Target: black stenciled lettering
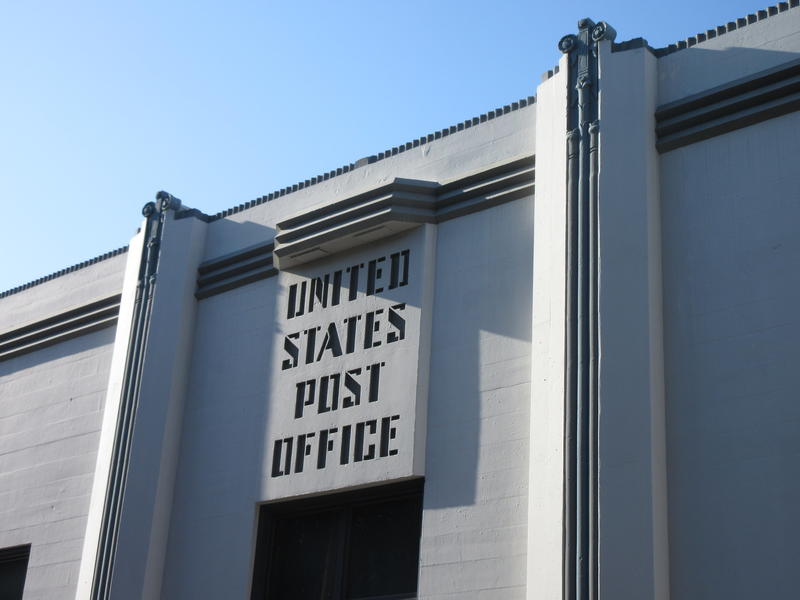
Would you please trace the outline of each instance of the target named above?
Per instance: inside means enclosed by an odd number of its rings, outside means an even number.
[[[287,370],[298,366],[299,348],[292,340],[299,339],[300,335],[298,332],[285,336],[284,343],[284,349],[290,358],[282,360],[282,370]]]
[[[368,444],[366,455],[364,452],[364,446],[366,431],[368,428],[370,434],[375,434],[377,431],[377,420],[374,419],[363,422],[356,423],[356,430],[354,446],[354,454],[353,458],[354,462],[366,461],[375,458],[375,444]]]
[[[396,428],[390,424],[394,421],[399,420],[399,415],[394,415],[390,417],[385,417],[381,419],[380,450],[380,457],[386,457],[390,455],[395,455],[398,453],[397,449],[390,449],[389,446],[390,440],[396,439]]]
[[[340,374],[334,374],[329,376],[323,376],[320,380],[319,393],[318,414],[320,414],[338,409],[339,386]],[[332,385],[330,387],[332,391],[329,397],[328,393],[329,387],[329,381]]]
[[[370,384],[368,398],[368,402],[372,403],[378,401],[380,375],[381,367],[386,365],[383,361],[382,363],[376,363],[366,367],[370,374]]]
[[[300,285],[300,294],[295,306],[297,308],[293,308],[294,314],[293,316],[300,316],[304,314],[305,310],[305,302],[307,286],[307,281],[302,281]]]
[[[365,318],[364,345],[363,344],[364,349],[371,349],[369,348],[380,346],[381,342],[376,340],[374,334],[378,332],[380,327],[380,322],[377,317],[384,312],[382,308],[377,310],[366,313]]]
[[[325,412],[328,412],[332,409],[328,403],[328,375],[323,375],[319,380],[319,403],[317,406],[317,413],[321,414]]]
[[[387,343],[393,343],[404,339],[405,335],[405,319],[398,312],[406,309],[406,303],[402,303],[390,306],[388,313],[388,320],[390,325],[394,327],[395,331],[389,331],[387,335]]]
[[[395,289],[399,284],[399,265],[400,253],[394,253],[390,255],[390,274],[389,289]]]
[[[304,381],[302,381],[296,384],[296,394],[295,419],[303,417],[304,407],[314,403],[316,383],[315,379]]]
[[[287,319],[292,319],[295,315],[295,307],[297,292],[297,284],[292,284],[289,288],[288,304],[287,309]]]
[[[344,321],[346,325],[346,339],[345,354],[351,354],[355,351],[355,347],[357,335],[357,323],[361,318],[360,314],[346,319]]]
[[[337,270],[333,275],[333,281],[331,303],[332,306],[337,306],[340,302],[340,297],[342,282],[342,270]]]
[[[385,257],[380,258],[368,261],[367,286],[366,295],[370,296],[383,291],[383,287],[377,287],[377,282],[382,278],[383,270],[377,264],[385,261]]]
[[[272,478],[280,476],[284,474],[281,468],[281,453],[283,442],[284,441],[279,439],[275,441],[274,445],[273,454],[272,469],[271,474]]]
[[[361,375],[362,369],[360,368],[357,368],[346,371],[345,375],[344,386],[351,394],[342,398],[342,404],[343,408],[348,408],[360,404],[361,386],[355,376]]]
[[[408,249],[401,251],[402,263],[402,276],[398,286],[404,286],[408,284],[409,278],[409,267],[410,251]]]
[[[345,465],[349,463],[350,442],[351,436],[351,425],[344,425],[342,428],[341,440],[340,459],[340,465]]]
[[[364,293],[369,296],[381,293],[386,289],[393,289],[407,285],[409,280],[410,251],[406,249],[387,256],[377,258],[342,269],[290,285],[288,291],[287,320],[312,312],[316,307],[325,308],[339,305],[342,300],[341,295],[345,274],[349,274],[348,280],[349,286],[347,298],[350,302],[358,298],[361,273],[366,267],[366,281]],[[385,262],[389,266],[381,266]]]
[[[331,388],[331,410],[338,410],[339,392],[339,385],[341,377],[340,373],[336,373],[329,376],[332,385]]]
[[[324,277],[319,277],[311,279],[311,284],[309,296],[309,313],[313,311],[315,300],[321,305],[321,308],[326,308],[328,304],[329,278],[330,278],[329,274],[325,274]]]
[[[276,440],[274,444],[272,469],[271,476],[276,477],[290,474],[292,454],[293,438],[288,438]],[[285,448],[285,455],[283,467],[281,469],[281,462],[284,446]]]
[[[353,458],[354,462],[360,462],[363,457],[364,433],[364,423],[362,422],[356,424],[355,436],[354,445],[354,456]]]
[[[320,378],[318,412],[320,414],[325,412],[329,412],[331,409],[327,402],[328,390],[328,386],[329,376],[324,376]]]
[[[333,451],[334,447],[334,443],[332,439],[330,439],[332,435],[338,431],[338,428],[334,427],[333,428],[322,430],[320,432],[317,463],[317,469],[321,469],[325,468],[327,460],[327,454]]]
[[[306,336],[306,350],[305,363],[306,365],[310,364],[314,362],[314,354],[316,342],[316,333],[321,327],[313,327],[308,329],[303,332]]]
[[[333,357],[338,357],[342,355],[342,350],[337,328],[335,322],[330,322],[318,354],[315,361],[320,361],[326,350],[330,350]]]
[[[347,267],[347,271],[350,275],[349,288],[349,295],[348,299],[351,301],[357,298],[358,289],[359,273],[360,265],[355,265],[348,268]]]
[[[308,433],[306,434],[300,434],[297,438],[297,449],[295,461],[295,473],[299,473],[303,471],[305,457],[311,455],[312,447],[308,440],[314,437],[315,433]]]

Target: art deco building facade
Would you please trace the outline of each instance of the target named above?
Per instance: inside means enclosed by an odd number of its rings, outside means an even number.
[[[681,600],[796,597],[800,507],[800,350],[800,7],[791,0],[659,50],[640,39],[620,43],[610,25],[585,20],[559,42],[560,59],[533,96],[217,214],[207,215],[164,192],[144,207],[144,220],[129,246],[0,295],[0,597],[34,599],[340,598]]]

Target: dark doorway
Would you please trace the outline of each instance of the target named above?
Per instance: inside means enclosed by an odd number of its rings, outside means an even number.
[[[28,561],[30,553],[30,544],[2,549],[0,549],[0,600],[21,600],[23,593],[27,570]]]
[[[253,600],[398,600],[416,597],[422,508],[422,479],[412,481],[307,499],[263,505],[259,517],[259,535],[254,572]]]

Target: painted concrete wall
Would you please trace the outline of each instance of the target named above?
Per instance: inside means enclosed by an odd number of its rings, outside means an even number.
[[[797,595],[793,572],[798,556],[800,485],[792,474],[800,448],[800,413],[796,399],[800,379],[793,349],[800,325],[796,310],[800,289],[795,277],[800,251],[796,235],[800,206],[798,174],[800,117],[794,113],[665,153],[660,158],[663,248],[666,406],[669,502],[670,580],[673,597],[685,599],[776,597]],[[659,60],[659,102],[671,101],[800,57],[800,8],[795,8]]]
[[[436,434],[428,437],[420,584],[421,598],[523,598],[525,593],[530,327],[532,236],[532,202],[528,198],[439,225],[435,295],[428,428]],[[186,598],[212,593],[242,598],[250,586],[257,503],[269,495],[261,473],[269,473],[267,426],[270,381],[267,374],[279,348],[271,347],[276,306],[276,277],[198,303],[194,357],[186,406],[167,561],[164,571],[163,597]],[[207,566],[198,572],[197,563]]]
[[[800,332],[800,282],[796,276],[800,249],[797,225],[800,220],[800,179],[796,168],[800,161],[800,115],[794,113],[664,154],[661,159],[664,254],[664,282],[671,585],[675,599],[782,597],[796,596],[797,539],[800,535],[800,482],[795,475],[800,446],[800,371],[797,367],[796,343]]]
[[[438,237],[436,294],[433,321],[428,445],[420,565],[419,597],[433,599],[480,598],[525,598],[530,388],[531,283],[533,235],[533,202],[525,199],[439,225]]]
[[[437,434],[428,438],[419,596],[426,598],[522,598],[525,594],[528,445],[533,204],[529,197],[435,226],[437,243],[424,271],[435,272],[428,428]],[[280,277],[274,277],[198,302],[192,360],[189,377],[161,597],[246,597],[251,583],[257,504],[269,497],[271,439],[267,439],[272,366],[283,350],[273,344],[278,311],[286,311]],[[533,152],[535,108],[529,107],[337,178],[208,225],[206,258],[272,239],[276,222],[303,209],[341,199],[399,177],[445,181]],[[418,231],[398,236],[412,238]]]
[[[106,329],[70,341],[0,363],[0,548],[23,544],[32,544],[24,596],[26,600],[72,597],[76,585],[93,477],[114,329]]]
[[[666,478],[663,365],[661,245],[658,158],[655,148],[656,58],[645,48],[612,53],[609,42],[602,42],[600,50],[600,131],[598,193],[599,251],[599,468],[599,592],[601,597],[625,599],[651,598],[665,600],[669,598],[666,511]]]
[[[0,333],[35,322],[107,297],[111,295],[120,293],[127,256],[127,252],[118,255],[34,286],[26,290],[0,298]]]
[[[159,261],[158,281],[153,300],[151,321],[140,386],[141,394],[134,427],[124,500],[121,513],[118,544],[112,583],[112,597],[116,599],[156,598],[160,592],[173,502],[174,483],[177,465],[187,381],[194,332],[196,301],[194,297],[197,270],[204,243],[206,224],[196,219],[174,219],[174,213],[170,211],[166,214]]]
[[[322,205],[373,189],[398,177],[442,182],[485,169],[491,165],[534,154],[534,128],[536,105],[532,104],[518,110],[372,164],[366,165],[344,174],[214,222],[209,225],[205,254],[205,259],[210,259],[271,238],[276,223],[307,208]]]
[[[198,303],[193,356],[185,404],[180,450],[162,591],[164,598],[226,597],[243,598],[247,596],[252,576],[252,557],[257,509],[266,444],[264,437],[269,380],[266,376],[271,358],[269,341],[273,333],[277,278],[271,278],[205,300]]]
[[[73,597],[75,593],[94,471],[114,334],[112,327],[0,362],[0,548],[23,544],[32,544],[24,596],[25,600]],[[0,299],[0,333],[120,292],[124,254]]]
[[[532,277],[532,336],[528,506],[527,595],[528,600],[545,600],[562,597],[563,474],[566,312],[566,160],[567,105],[565,101],[567,81],[566,73],[567,59],[565,55],[560,62],[560,71],[537,88],[537,148],[548,150],[537,153],[536,197],[535,202]]]
[[[659,79],[658,104],[664,104],[726,83],[749,74],[773,67],[796,58],[800,48],[800,6],[784,12],[682,50],[670,54],[659,59]]]

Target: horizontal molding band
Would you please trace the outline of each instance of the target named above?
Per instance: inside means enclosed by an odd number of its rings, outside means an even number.
[[[252,246],[236,252],[202,263],[198,269],[197,289],[194,296],[198,299],[203,299],[276,275],[278,270],[273,267],[272,255],[273,241]]]
[[[319,257],[318,244],[320,239],[348,237],[366,244],[376,238],[424,223],[439,223],[534,194],[535,157],[529,156],[442,184],[436,182],[400,179],[361,194],[302,213],[278,224],[279,232],[274,241],[280,245],[292,247],[292,255],[296,257],[308,255],[310,260]],[[271,241],[252,246],[202,263],[199,268],[195,297],[200,300],[277,275],[279,270],[274,263],[275,244]],[[386,227],[387,222],[407,224],[400,227]]]
[[[121,296],[117,294],[59,314],[0,335],[0,361],[38,350],[58,343],[115,325],[118,317]]]
[[[276,267],[283,269],[301,264],[391,235],[396,234],[422,223],[438,223],[496,206],[534,193],[535,173],[535,156],[527,156],[446,183],[398,178],[376,189],[298,214],[277,224],[274,254]]]
[[[662,153],[761,122],[800,110],[800,58],[735,81],[658,107],[655,115],[656,119],[657,150]]]

